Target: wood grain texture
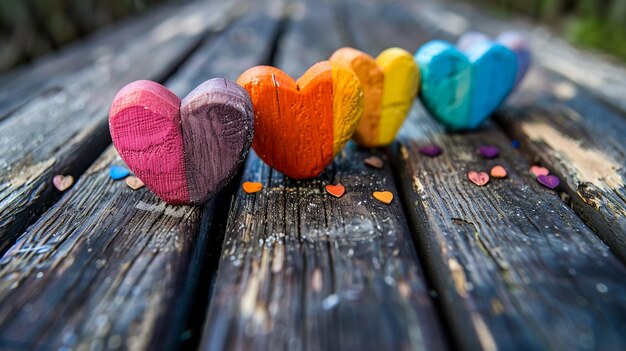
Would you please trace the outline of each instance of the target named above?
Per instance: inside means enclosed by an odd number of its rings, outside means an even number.
[[[247,70],[236,81],[249,92],[255,112],[255,134],[252,147],[267,164],[294,179],[305,179],[317,176],[331,163],[334,157],[350,139],[360,120],[363,106],[363,94],[359,79],[350,68],[328,61],[322,61],[313,65],[296,81],[276,67],[264,66],[253,67]]]
[[[568,195],[574,209],[597,234],[626,262],[626,137],[626,116],[619,111],[607,106],[573,84],[543,70],[538,69],[530,72],[526,82],[508,105],[497,116],[499,124],[514,138],[521,142],[523,150],[530,159],[540,163],[562,179],[562,187]]]
[[[89,66],[58,78],[59,92],[51,95],[41,95],[16,111],[11,118],[0,122],[0,150],[4,150],[0,158],[0,232],[0,253],[61,194],[49,185],[54,174],[69,174],[77,178],[91,164],[110,142],[107,127],[107,111],[116,91],[129,82],[139,79],[159,80],[169,74],[201,40],[207,33],[221,29],[223,22],[236,15],[236,3],[215,2],[196,3],[185,6],[167,19],[145,31],[130,44],[114,54],[116,59]]]
[[[203,350],[243,349],[258,350],[290,349],[331,350],[437,350],[446,348],[433,306],[429,296],[399,201],[395,200],[388,206],[372,198],[372,190],[386,190],[397,193],[389,167],[377,169],[365,165],[362,161],[373,153],[386,159],[380,152],[362,149],[350,142],[319,178],[303,181],[293,180],[268,167],[254,153],[250,155],[242,180],[262,182],[263,190],[253,195],[237,194],[229,215],[224,246],[202,345]],[[311,62],[328,56],[339,44],[330,10],[322,1],[297,2],[294,8],[306,12],[307,16],[293,21],[280,42],[277,66],[289,68],[291,74],[301,74]],[[326,192],[323,186],[338,183],[344,184],[345,193],[340,199]],[[326,28],[326,35],[320,36],[317,28]],[[295,53],[307,52],[301,61]]]
[[[252,141],[253,127],[253,116],[252,105],[247,92],[234,82],[221,78],[213,78],[201,84],[181,100],[166,88],[155,82],[142,80],[131,83],[120,90],[113,100],[109,115],[110,132],[115,147],[131,170],[160,198],[170,204],[191,204],[202,205],[224,187],[237,172],[244,160]]]
[[[133,192],[123,181],[111,181],[108,172],[110,164],[122,164],[111,146],[72,188],[26,232],[0,261],[0,349],[58,349],[64,347],[79,349],[103,348],[140,349],[173,349],[180,345],[181,340],[198,337],[193,325],[188,325],[190,316],[194,314],[201,324],[207,294],[211,271],[203,268],[219,250],[222,238],[210,235],[221,222],[214,214],[227,209],[230,197],[226,194],[202,207],[172,207],[159,200],[145,188]],[[279,17],[256,9],[213,40],[207,41],[165,85],[178,94],[184,94],[211,76],[237,77],[242,65],[251,66],[266,62],[270,55]]]
[[[414,109],[399,137],[392,154],[405,207],[409,213],[419,253],[425,257],[428,276],[440,299],[440,305],[457,347],[463,349],[505,350],[552,349],[619,349],[624,345],[626,285],[624,281],[625,267],[611,252],[560,199],[556,193],[540,186],[529,171],[530,165],[522,155],[510,146],[510,141],[491,122],[479,131],[463,134],[449,134],[418,105]],[[354,31],[357,44],[368,50],[375,51],[389,45],[387,38],[401,38],[401,32],[421,33],[418,43],[430,40],[437,31],[429,30],[430,26],[422,21],[411,4],[378,5],[373,3],[349,3],[353,14],[349,25]],[[508,174],[506,179],[494,180],[481,188],[470,183],[465,177],[469,170],[487,171],[497,164],[504,166]],[[369,31],[367,36],[358,35],[371,21],[380,20],[380,12],[393,19],[383,31]],[[476,154],[476,149],[483,144],[498,145],[501,157],[487,161]],[[440,144],[444,153],[436,158],[423,157],[418,150],[421,145]]]

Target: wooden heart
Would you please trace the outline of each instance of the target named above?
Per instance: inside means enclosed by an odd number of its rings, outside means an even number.
[[[253,142],[253,148],[262,160],[272,167],[292,178],[303,179],[317,177],[341,150],[351,137],[359,122],[363,107],[363,92],[358,77],[348,68],[325,60],[314,65],[301,77],[296,81],[277,68],[266,66],[259,66],[246,70],[237,81],[250,93],[255,115],[255,134]]]
[[[495,38],[495,41],[505,46],[515,53],[517,61],[517,72],[514,86],[517,87],[522,81],[530,67],[531,63],[531,57],[530,46],[527,37],[522,33],[514,31],[507,31],[502,33]],[[457,48],[463,52],[480,41],[489,41],[492,39],[485,34],[480,32],[467,32],[461,36],[457,42]]]
[[[476,43],[464,52],[459,51],[452,45],[443,41],[431,41],[420,48],[415,56],[421,71],[421,86],[420,97],[425,106],[431,114],[451,131],[470,130],[477,128],[506,98],[513,88],[516,79],[517,67],[515,54],[505,46],[488,41],[481,41]]]
[[[359,144],[366,147],[376,147],[388,145],[393,141],[411,108],[419,87],[419,70],[411,54],[406,50],[399,48],[390,48],[384,51],[375,59],[363,52],[352,48],[345,47],[337,50],[330,58],[330,62],[335,62],[350,67],[359,78],[363,88],[364,96],[363,116],[353,138]]]
[[[171,204],[202,204],[222,188],[235,174],[243,162],[251,144],[253,132],[253,114],[251,102],[246,91],[235,83],[224,79],[211,79],[200,85],[181,101],[176,95],[160,84],[150,81],[137,81],[122,88],[115,97],[110,110],[109,121],[113,143],[122,158],[135,175],[143,181],[147,187],[163,200]]]

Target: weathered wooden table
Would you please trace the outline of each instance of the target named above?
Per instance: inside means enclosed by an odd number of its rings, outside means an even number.
[[[309,350],[501,349],[624,350],[626,344],[626,70],[571,46],[525,23],[499,20],[457,3],[398,1],[315,0],[215,1],[162,9],[116,26],[59,53],[0,78],[0,350],[206,349]],[[454,39],[465,30],[476,29],[492,34],[511,27],[527,31],[533,42],[535,65],[522,87],[483,129],[472,133],[448,134],[416,103],[396,143],[388,149],[362,149],[351,143],[319,179],[298,182],[284,177],[251,154],[239,179],[203,208],[166,206],[146,189],[135,191],[108,176],[108,166],[122,164],[108,137],[107,110],[116,91],[131,80],[146,79],[161,81],[181,97],[206,79],[218,76],[234,79],[249,66],[273,63],[295,77],[342,46],[354,46],[375,55],[387,47],[400,46],[412,51],[431,38]],[[479,188],[465,180],[468,169],[488,169],[498,163],[509,169],[508,178]],[[528,170],[538,162],[563,179],[559,192],[540,187]],[[54,174],[71,174],[79,180],[63,194],[50,184]],[[486,161],[474,152],[480,144],[498,145],[501,157]],[[416,149],[432,142],[440,145],[445,153],[436,159],[420,155]],[[323,191],[323,185],[339,181],[347,187],[347,193],[337,200]],[[245,196],[239,181],[262,181],[265,191]],[[370,192],[385,189],[397,196],[389,206],[373,200]],[[376,154],[386,161],[383,169],[368,168],[362,160]]]

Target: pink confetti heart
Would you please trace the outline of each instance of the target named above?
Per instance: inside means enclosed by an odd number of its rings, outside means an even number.
[[[536,178],[539,183],[548,188],[553,189],[554,189],[559,186],[560,182],[560,180],[557,176],[553,175],[540,175]]]
[[[482,172],[470,171],[467,175],[469,180],[473,183],[479,186],[483,186],[489,182],[489,176],[486,172]]]

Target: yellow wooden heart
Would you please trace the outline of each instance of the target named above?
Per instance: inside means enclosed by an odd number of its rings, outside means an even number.
[[[382,52],[375,60],[367,54],[358,50],[346,47],[338,50],[331,56],[330,61],[350,67],[356,74],[361,82],[365,97],[363,115],[360,123],[353,137],[356,142],[367,147],[375,147],[388,145],[392,142],[404,121],[418,92],[419,82],[419,69],[412,56],[408,51],[400,48],[390,48]]]

